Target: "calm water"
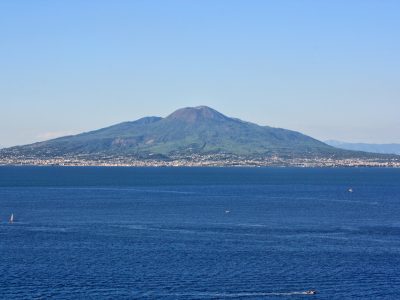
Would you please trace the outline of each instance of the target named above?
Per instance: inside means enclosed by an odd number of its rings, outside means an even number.
[[[400,299],[400,170],[388,169],[316,169],[224,168],[114,168],[0,167],[0,299],[7,299],[245,299],[344,299],[349,298]],[[319,295],[309,296],[299,293],[310,288],[319,290]],[[15,216],[15,223],[9,225],[7,221],[12,212]],[[351,186],[353,193],[347,192]]]

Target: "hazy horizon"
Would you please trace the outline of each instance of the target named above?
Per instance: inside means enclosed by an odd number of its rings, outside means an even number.
[[[400,1],[336,1],[328,2],[306,1],[167,1],[121,1],[5,1],[0,3],[0,30],[2,46],[0,50],[0,147],[26,144],[66,135],[88,131],[147,116],[165,116],[181,107],[207,105],[226,115],[259,124],[299,131],[322,141],[329,140],[369,143],[400,143],[400,122],[397,114],[400,109],[400,61],[399,20]]]

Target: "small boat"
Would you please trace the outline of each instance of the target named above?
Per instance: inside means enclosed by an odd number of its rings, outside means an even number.
[[[9,223],[13,223],[14,221],[14,216],[12,213],[9,219]]]
[[[309,295],[313,295],[317,294],[317,291],[315,290],[308,290],[304,292],[304,294]]]
[[[352,193],[354,191],[352,190],[354,189],[350,188],[349,187],[348,192]]]

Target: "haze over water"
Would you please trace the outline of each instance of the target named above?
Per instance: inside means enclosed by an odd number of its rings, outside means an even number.
[[[0,294],[3,299],[49,298],[66,299],[299,299],[306,297],[317,299],[343,299],[347,298],[396,299],[400,291],[400,221],[400,170],[394,169],[192,168],[68,168],[0,167],[0,266]],[[314,296],[307,296],[300,293],[312,288],[320,292]],[[13,225],[6,222],[12,212],[15,218]]]

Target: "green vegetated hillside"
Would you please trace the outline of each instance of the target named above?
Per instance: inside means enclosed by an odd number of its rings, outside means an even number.
[[[68,136],[51,140],[28,145],[9,148],[2,151],[40,156],[81,155],[81,154],[124,155],[143,157],[157,155],[161,157],[193,154],[211,154],[224,153],[243,156],[263,156],[267,155],[290,156],[345,156],[368,155],[364,153],[340,150],[301,133],[289,130],[259,125],[226,116],[209,107],[202,106],[191,108],[181,108],[165,118],[155,117],[147,117],[131,122],[126,122],[105,128],[72,136]]]

